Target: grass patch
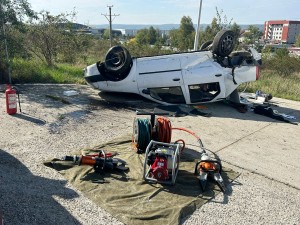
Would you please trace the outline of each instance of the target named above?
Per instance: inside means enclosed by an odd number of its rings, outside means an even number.
[[[255,93],[256,90],[260,90],[266,93],[272,94],[275,98],[276,97],[293,100],[298,101],[300,101],[300,73],[299,73],[284,77],[277,74],[269,70],[262,70],[261,73],[260,79],[258,81],[249,83],[246,91]]]
[[[12,79],[14,83],[58,83],[65,84],[69,83],[76,84],[85,84],[85,81],[83,77],[83,72],[82,70],[84,66],[79,65],[61,64],[57,64],[56,66],[50,67],[38,61],[32,60],[14,59],[12,65]]]

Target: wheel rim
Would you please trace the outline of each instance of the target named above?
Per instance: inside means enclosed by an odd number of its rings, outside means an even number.
[[[119,51],[121,52],[114,53],[111,55],[109,60],[107,60],[107,64],[108,62],[111,66],[118,67],[124,63],[124,57],[125,59],[123,52]]]
[[[232,36],[231,35],[227,35],[222,41],[222,43],[221,47],[223,52],[226,53],[230,53],[230,52],[232,49],[234,43],[233,43],[234,41]]]

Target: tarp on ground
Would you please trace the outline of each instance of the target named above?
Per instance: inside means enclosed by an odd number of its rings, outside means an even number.
[[[88,166],[78,166],[71,163],[62,161],[58,159],[53,159],[43,163],[57,170],[74,186],[86,196],[119,220],[126,224],[131,224],[135,225],[144,224],[178,224],[181,219],[191,214],[221,191],[214,182],[210,182],[205,192],[202,192],[199,185],[199,181],[194,174],[195,158],[186,153],[182,154],[175,186],[156,184],[149,184],[143,180],[143,173],[144,155],[140,155],[136,154],[132,147],[130,137],[123,137],[105,144],[101,144],[90,149],[86,149],[70,154],[85,154],[99,152],[99,149],[120,153],[117,157],[126,161],[130,169],[127,173],[121,172],[108,172],[104,174],[95,173],[92,167]],[[226,185],[239,175],[231,170],[224,168],[222,175]],[[104,181],[104,183],[97,183],[97,181]]]

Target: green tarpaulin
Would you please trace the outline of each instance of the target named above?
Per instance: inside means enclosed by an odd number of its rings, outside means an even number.
[[[125,137],[102,145],[76,152],[77,155],[99,152],[99,149],[120,153],[117,157],[126,161],[130,169],[127,173],[111,171],[102,175],[94,172],[93,168],[89,166],[78,166],[71,163],[62,161],[57,159],[50,160],[44,164],[57,170],[66,177],[66,179],[86,196],[115,217],[126,224],[178,224],[182,218],[188,216],[221,191],[214,182],[210,182],[205,192],[202,192],[197,178],[194,174],[195,160],[190,154],[184,153],[182,154],[175,186],[148,183],[143,180],[143,171],[144,155],[138,155],[133,149],[131,143],[131,138]],[[222,175],[226,185],[237,177],[237,173],[231,170],[224,168]]]

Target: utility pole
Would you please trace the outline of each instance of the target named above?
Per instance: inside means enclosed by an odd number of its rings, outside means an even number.
[[[117,14],[112,15],[111,13],[111,9],[113,6],[112,4],[111,6],[107,6],[109,9],[109,15],[105,14],[101,14],[105,16],[109,23],[110,40],[110,47],[112,47],[112,23],[113,19],[115,19],[116,16],[120,16],[118,15],[120,14],[116,15]],[[114,16],[114,17],[112,20],[112,16]]]
[[[202,4],[202,0],[200,0],[199,12],[198,19],[197,29],[196,32],[194,44],[194,50],[195,52],[198,48],[198,44],[200,29],[200,20],[201,16]]]

